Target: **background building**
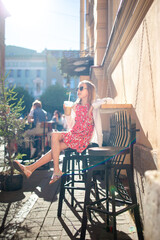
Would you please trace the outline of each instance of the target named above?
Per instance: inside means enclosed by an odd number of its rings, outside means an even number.
[[[59,68],[59,62],[64,58],[68,59],[72,59],[74,57],[79,57],[79,51],[73,50],[69,51],[61,50],[46,50],[47,68],[47,80],[46,78],[47,83],[47,87],[54,85],[57,83],[58,83],[69,90],[71,93],[71,100],[75,101],[77,97],[77,94],[76,89],[78,85],[79,81],[79,77],[77,76],[69,76],[69,81],[67,81],[67,79],[62,73]]]
[[[9,14],[6,10],[1,0],[0,1],[0,75],[3,75],[5,70],[5,18],[9,16]]]
[[[36,51],[24,48],[13,46],[6,46],[6,51],[5,66],[6,74],[8,74],[7,81],[7,83],[9,87],[16,86],[20,86],[24,88],[29,91],[30,94],[37,98],[43,93],[46,88],[46,56],[45,52],[41,53],[37,53]]]
[[[5,61],[5,70],[7,75],[8,73],[7,79],[7,83],[9,87],[14,86],[20,86],[28,90],[31,95],[35,98],[39,98],[42,94],[49,86],[54,85],[58,83],[71,91],[71,99],[74,101],[76,97],[76,89],[79,82],[79,77],[71,77],[69,83],[67,83],[67,80],[62,74],[58,67],[60,59],[64,57],[69,58],[73,56],[79,56],[79,51],[50,50],[45,49],[42,53],[38,53],[34,50],[13,46],[6,46]]]

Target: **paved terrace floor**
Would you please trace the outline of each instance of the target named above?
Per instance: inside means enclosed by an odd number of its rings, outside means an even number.
[[[76,204],[76,208],[72,208],[70,204],[70,195],[67,191],[66,198],[67,199],[63,205],[62,218],[58,219],[57,214],[58,203],[60,184],[60,180],[50,186],[49,181],[53,170],[51,161],[51,168],[48,170],[36,170],[29,179],[24,178],[22,190],[11,192],[6,192],[0,191],[0,227],[2,225],[6,210],[8,210],[8,213],[6,217],[5,230],[0,235],[0,239],[31,239],[35,240],[46,239],[60,240],[79,239],[80,237],[81,220],[84,195],[84,191],[76,191],[76,198],[82,205]],[[127,239],[131,239],[138,240],[135,225],[128,211],[118,216],[118,239],[124,240]],[[86,235],[86,239],[101,240],[111,240],[113,236],[112,233],[106,232],[103,217],[94,216],[95,225],[92,225],[88,220],[88,227]],[[59,164],[62,165],[62,160]]]

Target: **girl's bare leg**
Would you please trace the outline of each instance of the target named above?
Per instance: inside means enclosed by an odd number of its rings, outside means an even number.
[[[51,144],[52,158],[54,162],[54,174],[56,174],[60,172],[61,170],[59,168],[59,156],[61,151],[69,147],[64,143],[62,141],[62,136],[60,132],[54,132],[53,134],[52,132],[51,140]]]
[[[32,172],[32,173],[38,168],[52,160],[52,155],[51,150],[49,151],[38,160],[34,163],[28,166],[26,166],[26,169]]]
[[[36,162],[32,164],[27,167],[31,172],[35,171],[36,169],[47,163],[53,159],[54,161],[54,172],[57,173],[60,171],[59,166],[59,158],[60,152],[66,148],[67,148],[67,145],[62,142],[62,137],[60,132],[53,132],[51,136],[51,150],[48,152],[37,161]]]
[[[28,177],[38,168],[47,163],[53,159],[54,159],[54,173],[56,174],[60,172],[59,165],[59,156],[61,151],[67,148],[67,146],[64,142],[63,144],[61,134],[60,132],[54,132],[56,133],[52,133],[51,140],[52,140],[51,145],[52,146],[50,151],[48,152],[37,161],[34,163],[28,166],[24,166],[19,163],[16,161],[21,169],[25,174]]]
[[[14,160],[14,164],[16,164],[15,167],[18,171],[23,172],[26,176],[28,179],[34,171],[41,166],[47,163],[52,160],[52,155],[51,150],[48,152],[37,161],[34,163],[28,166],[25,166],[21,164],[16,160]]]

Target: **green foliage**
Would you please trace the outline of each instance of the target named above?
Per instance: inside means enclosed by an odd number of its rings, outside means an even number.
[[[21,99],[23,99],[23,105],[22,103],[23,108],[22,112],[21,112],[23,116],[27,116],[30,111],[32,104],[34,100],[33,96],[30,95],[28,91],[21,87],[16,87],[15,89],[14,87],[14,92],[17,93],[16,99],[17,97],[16,103]]]
[[[60,71],[64,77],[67,77],[68,67],[68,63],[67,58],[62,58],[60,59],[59,59],[58,63],[58,67],[60,70]]]
[[[64,100],[67,100],[67,90],[63,87],[58,84],[51,86],[46,89],[46,90],[42,95],[40,99],[41,100],[43,109],[44,109],[48,112],[52,114],[53,114],[54,110],[60,110],[58,111],[63,112],[63,104]]]
[[[59,68],[61,73],[65,78],[70,79],[71,76],[74,77],[78,76],[77,75],[74,71],[74,67],[72,65],[74,64],[67,58],[64,57],[62,58],[58,61],[58,68]]]
[[[22,132],[25,126],[25,119],[20,119],[20,117],[24,108],[23,106],[23,102],[22,98],[17,101],[17,94],[14,90],[14,88],[10,89],[8,89],[5,85],[5,77],[1,77],[0,80],[0,144],[4,144],[7,150],[8,154],[7,158],[4,158],[4,162],[10,167],[10,171],[12,175],[13,173],[13,161],[14,157],[13,152],[13,141],[16,141],[17,144],[20,141],[22,136]]]

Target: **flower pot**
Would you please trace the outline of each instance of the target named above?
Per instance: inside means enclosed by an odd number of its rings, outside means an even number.
[[[0,176],[0,180],[1,190],[6,191],[14,191],[22,189],[23,185],[23,176],[20,174],[16,174],[12,176],[10,175],[4,174],[2,175],[2,173]]]

